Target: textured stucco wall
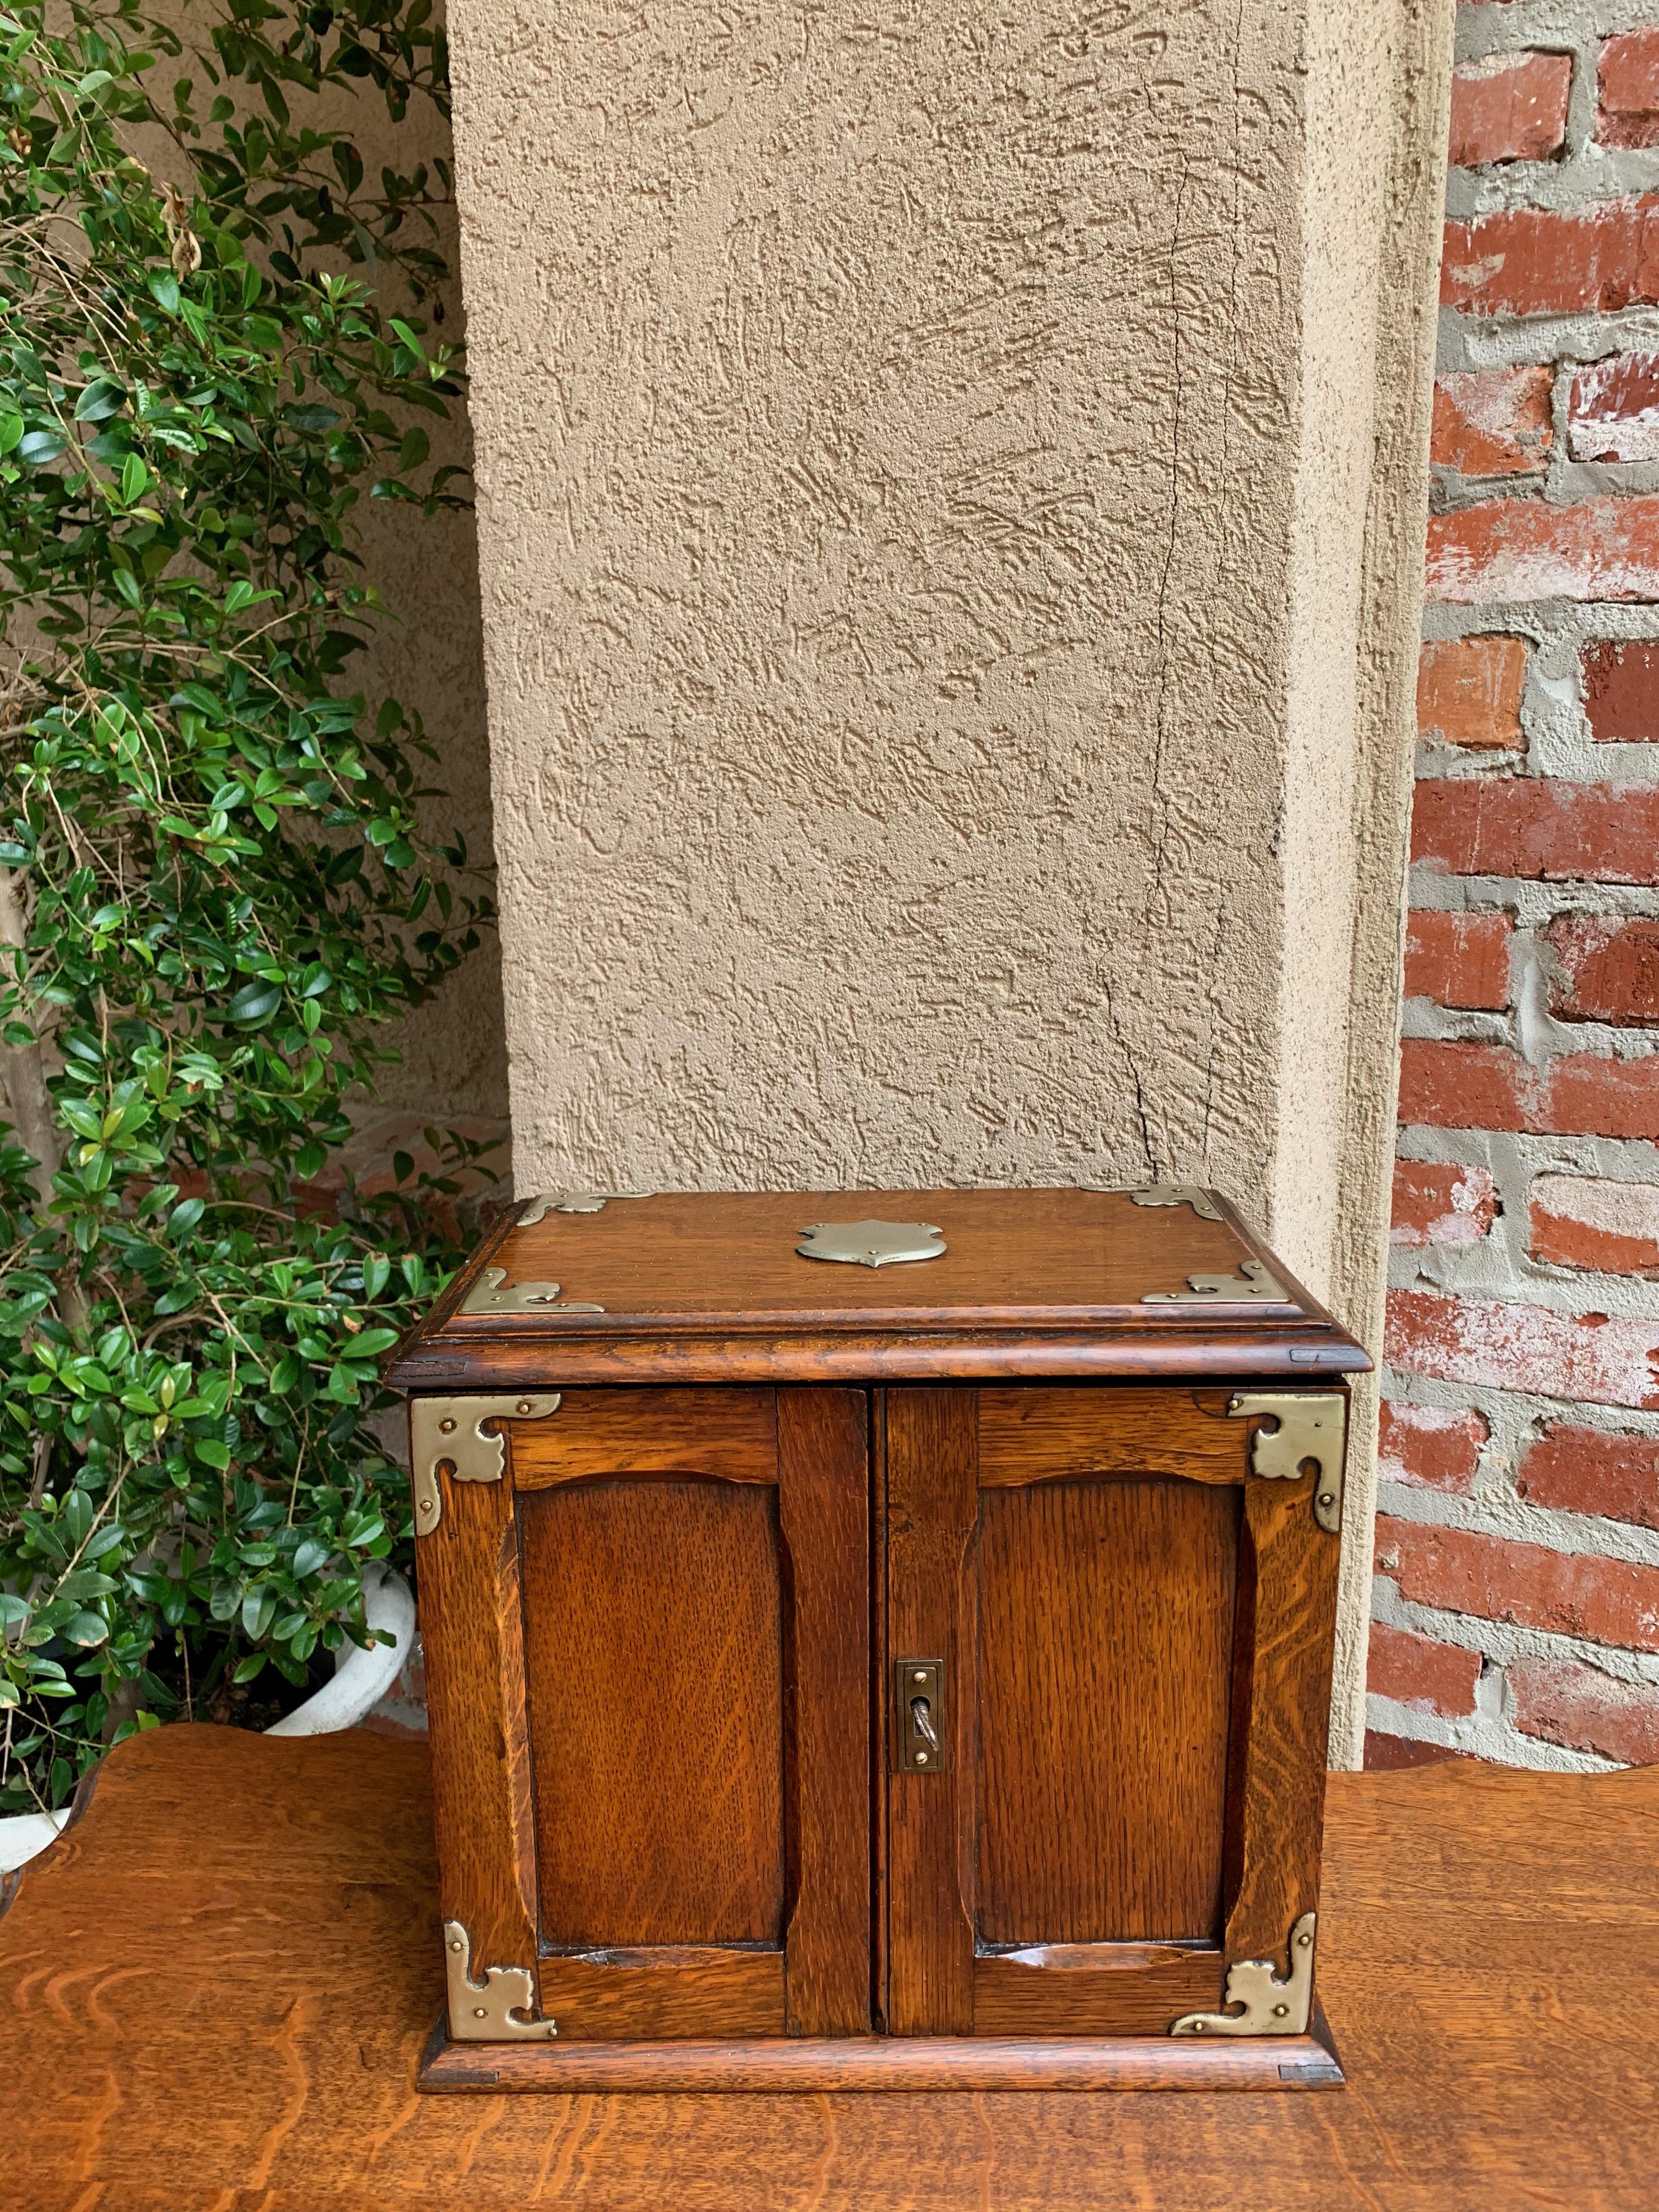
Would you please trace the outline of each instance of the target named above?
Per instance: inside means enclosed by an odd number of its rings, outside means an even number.
[[[674,0],[624,16],[580,0],[556,12],[464,0],[454,8],[458,177],[474,363],[486,653],[517,1179],[702,1186],[1192,1178],[1225,1187],[1366,1324],[1382,1244],[1382,1135],[1364,1139],[1346,1093],[1354,1056],[1390,1082],[1395,975],[1363,953],[1380,888],[1396,960],[1401,807],[1367,877],[1364,802],[1409,755],[1402,687],[1361,667],[1360,640],[1414,622],[1427,421],[1411,321],[1379,279],[1429,300],[1434,255],[1391,242],[1437,191],[1444,56],[1449,11],[1436,4],[1066,6],[712,10]],[[1418,505],[1382,543],[1373,472],[1395,449]],[[1358,1687],[1349,1666],[1333,1741],[1346,1753]]]
[[[1424,536],[1441,202],[1453,12],[1444,0],[1408,0],[1398,8],[1316,8],[1310,16],[1301,346],[1302,429],[1293,529],[1284,836],[1285,941],[1280,969],[1279,1116],[1271,1227],[1276,1243],[1376,1355],[1382,1331],[1407,834],[1411,787],[1419,600],[1410,573]],[[1358,1767],[1364,1753],[1365,1650],[1376,1494],[1376,1383],[1368,1376],[1354,1385],[1331,1740],[1333,1763]]]

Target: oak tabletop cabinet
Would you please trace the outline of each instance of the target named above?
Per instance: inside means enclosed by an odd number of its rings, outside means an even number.
[[[447,2002],[421,2076],[427,2089],[1334,2087],[1343,2079],[1313,1998],[1322,1791],[1342,1506],[1346,1381],[1367,1358],[1218,1198],[1196,1188],[801,1194],[544,1194],[498,1227],[388,1370],[409,1396],[419,1595],[430,1718]]]

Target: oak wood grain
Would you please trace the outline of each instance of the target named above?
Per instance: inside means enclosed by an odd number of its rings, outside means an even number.
[[[764,1389],[567,1390],[555,1416],[514,1425],[514,1480],[520,1492],[610,1475],[695,1474],[704,1479],[772,1485],[778,1480],[775,1393]]]
[[[0,2013],[8,2027],[0,2082],[0,2201],[9,2212],[484,2212],[570,2205],[619,2212],[1121,2212],[1265,2203],[1275,2212],[1489,2212],[1512,2206],[1647,2212],[1659,2163],[1659,2081],[1650,2024],[1659,1975],[1659,1770],[1597,1777],[1507,1771],[1461,1761],[1412,1771],[1329,1777],[1319,1978],[1352,2087],[1334,2095],[710,2095],[684,2093],[659,2072],[659,2095],[418,2096],[413,2085],[443,1985],[426,1747],[362,1735],[293,1741],[182,1726],[130,1741],[106,1760],[83,1816],[20,1878],[0,1928]],[[1261,2046],[1236,2044],[1208,2062],[1261,2064]],[[1148,2083],[1160,2053],[1143,2042],[1129,2051]]]
[[[595,2044],[525,2053],[508,2046],[435,2046],[420,2077],[428,2092],[652,2094],[676,2092],[736,2097],[782,2092],[833,2094],[1114,2092],[1130,2090],[1225,2091],[1340,2088],[1344,2079],[1326,2031],[1277,2039],[1271,2050],[1243,2040],[1188,2046],[1148,2038],[863,2038],[749,2043],[611,2046]]]
[[[521,1565],[509,1482],[461,1482],[442,1475],[443,1510],[438,1528],[420,1540],[420,1613],[430,1737],[437,1767],[433,1808],[441,1875],[442,1915],[467,1927],[475,1973],[489,1966],[535,1967],[537,1884],[520,1598]]]
[[[784,2033],[784,1955],[780,1949],[662,1946],[640,1950],[616,1950],[593,1954],[544,1954],[538,1976],[542,2011],[556,2022],[560,2048],[574,2043],[763,2038]]]
[[[826,2036],[867,2033],[872,2025],[870,1706],[868,1396],[856,1390],[801,1388],[777,1393],[776,1445],[780,1528],[787,1575],[790,1740],[787,1835],[791,1902],[787,1930],[787,2026],[793,2035]]]
[[[979,1391],[979,1480],[982,1489],[1091,1476],[1170,1476],[1196,1482],[1238,1483],[1247,1477],[1249,1422],[1229,1418],[1227,1389],[1079,1386],[988,1386]]]
[[[887,2021],[893,2035],[968,2035],[972,2032],[976,1756],[975,1681],[976,1619],[971,1553],[977,1528],[976,1405],[971,1389],[890,1389],[884,1398],[887,1529],[887,1639],[890,1672],[908,1656],[941,1661],[946,1755],[942,1771],[927,1773],[897,1770],[890,1754],[887,1780]]]
[[[1029,2036],[1040,2042],[1067,2035],[1109,2039],[1128,2035],[1165,2037],[1171,2020],[1193,2010],[1216,2008],[1223,1988],[1223,1964],[1218,1951],[1106,1942],[1043,1947],[1008,1954],[976,1955],[974,1966],[975,2035],[998,2038]]]
[[[1215,1379],[1230,1382],[1303,1382],[1370,1370],[1364,1351],[1321,1323],[1299,1327],[1205,1310],[1189,1320],[1101,1323],[1062,1318],[1010,1327],[980,1322],[951,1328],[850,1329],[836,1333],[757,1321],[749,1328],[617,1324],[605,1332],[570,1326],[556,1335],[517,1332],[459,1342],[438,1329],[408,1345],[387,1377],[398,1389],[495,1392],[558,1385],[845,1383],[1030,1379]]]
[[[1316,1908],[1319,1893],[1324,1765],[1334,1631],[1339,1542],[1318,1525],[1312,1510],[1313,1476],[1294,1480],[1254,1480],[1247,1486],[1239,1580],[1241,1632],[1237,1648],[1235,1729],[1230,1765],[1225,1926],[1222,1946],[1228,1959],[1287,1958],[1290,1929],[1300,1913]]]
[[[979,1807],[975,1929],[981,1944],[1079,1944],[1218,1936],[1240,1489],[1201,1482],[1085,1480],[982,1490],[977,1550]]]
[[[1288,1294],[1282,1303],[1146,1303],[1147,1292],[1184,1293],[1194,1273],[1235,1279],[1245,1261],[1265,1254],[1235,1214],[1203,1221],[1187,1206],[1143,1208],[1122,1193],[1051,1190],[665,1194],[513,1228],[473,1259],[419,1335],[401,1346],[386,1371],[398,1389],[507,1389],[550,1376],[562,1383],[864,1381],[880,1378],[1197,1372],[1246,1376],[1339,1372],[1367,1365],[1364,1352],[1274,1261],[1267,1264]],[[946,1254],[928,1261],[872,1269],[811,1261],[795,1250],[806,1219],[866,1218],[936,1220],[945,1231]],[[504,1267],[509,1280],[560,1281],[567,1298],[602,1306],[599,1316],[544,1308],[516,1316],[462,1314],[466,1292],[485,1263]]]
[[[634,1201],[614,1200],[595,1215],[548,1214],[535,1225],[517,1227],[493,1252],[509,1280],[559,1281],[567,1298],[602,1304],[607,1319],[775,1316],[817,1321],[902,1318],[911,1326],[980,1314],[1141,1312],[1147,1291],[1183,1292],[1194,1271],[1233,1276],[1256,1249],[1237,1222],[1201,1220],[1190,1207],[1143,1208],[1125,1194],[1061,1188],[994,1190],[670,1193]],[[944,1255],[922,1262],[872,1267],[811,1260],[796,1249],[806,1222],[868,1218],[938,1224],[947,1245]],[[500,1325],[495,1316],[459,1316],[455,1327],[483,1334]],[[532,1328],[557,1327],[556,1316],[536,1312],[521,1317]],[[1289,1294],[1282,1304],[1292,1312],[1301,1301]]]
[[[775,1492],[749,1485],[657,1478],[645,1482],[615,1480],[532,1491],[519,1498],[542,1942],[589,1948],[781,1942],[784,1903],[783,1610]]]

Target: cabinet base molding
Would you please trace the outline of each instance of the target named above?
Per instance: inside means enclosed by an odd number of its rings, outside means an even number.
[[[1147,2038],[1091,2039],[861,2038],[537,2046],[449,2042],[441,2020],[428,2044],[416,2087],[427,2093],[690,2094],[1200,2090],[1337,2088],[1346,2081],[1327,2024],[1316,2004],[1310,2029],[1301,2035],[1233,2039],[1224,2044]]]

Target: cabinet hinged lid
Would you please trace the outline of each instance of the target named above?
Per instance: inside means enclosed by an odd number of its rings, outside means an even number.
[[[526,1201],[489,1234],[427,1321],[391,1357],[386,1378],[395,1388],[418,1390],[562,1383],[901,1380],[1176,1375],[1309,1376],[1365,1370],[1368,1357],[1219,1197],[1190,1186],[1158,1186],[1139,1190],[1084,1188],[926,1192],[545,1194]],[[827,1234],[830,1256],[854,1263],[827,1266],[810,1249]]]

